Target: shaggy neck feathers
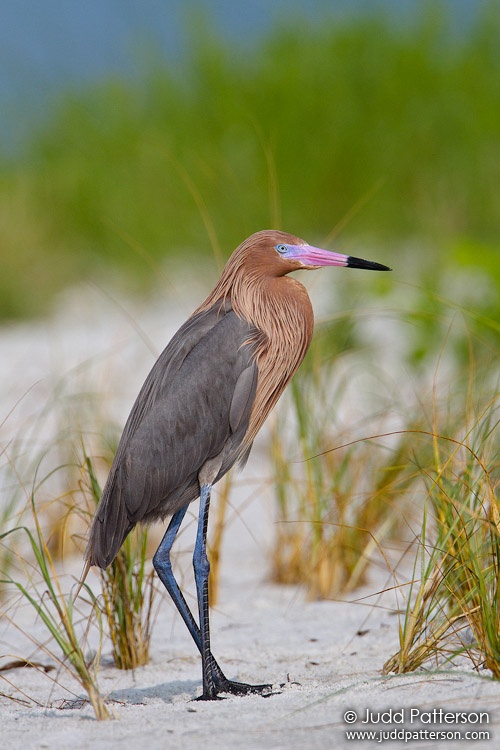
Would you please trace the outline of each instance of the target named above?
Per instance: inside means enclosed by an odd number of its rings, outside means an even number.
[[[296,264],[283,260],[273,247],[280,242],[301,243],[301,239],[279,232],[261,232],[242,243],[228,261],[214,290],[196,312],[208,309],[215,304],[229,302],[235,313],[249,323],[255,330],[255,335],[252,339],[258,370],[257,391],[244,446],[248,447],[304,357],[312,337],[314,321],[312,308],[306,289],[296,280],[285,275],[297,268]]]

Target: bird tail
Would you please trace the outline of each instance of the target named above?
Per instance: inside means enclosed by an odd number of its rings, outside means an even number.
[[[84,584],[90,568],[90,564],[88,560],[86,560],[83,568],[82,573],[78,582],[78,587],[74,596],[73,601],[76,601]]]
[[[107,482],[100,500],[92,523],[90,528],[87,546],[85,554],[86,565],[89,567],[95,565],[103,569],[112,563],[124,541],[135,525],[128,515],[125,503],[122,499],[120,488],[115,485],[114,476],[110,475]]]

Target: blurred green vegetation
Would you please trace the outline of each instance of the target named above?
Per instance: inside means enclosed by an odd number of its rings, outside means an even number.
[[[86,90],[65,94],[46,125],[13,161],[5,155],[0,161],[0,318],[41,313],[62,285],[111,273],[127,280],[131,289],[148,289],[164,260],[175,254],[194,260],[214,253],[219,265],[246,235],[266,227],[282,228],[317,242],[343,231],[338,243],[354,255],[359,245],[385,248],[375,257],[392,265],[413,269],[413,281],[435,290],[442,270],[471,266],[481,270],[490,287],[477,303],[492,320],[500,314],[500,270],[498,242],[500,231],[500,16],[495,1],[458,37],[443,6],[423,3],[419,17],[402,26],[381,13],[331,22],[321,27],[285,22],[248,50],[222,42],[208,29],[192,34],[188,58],[173,71],[164,65],[145,62],[141,82],[111,79]]]

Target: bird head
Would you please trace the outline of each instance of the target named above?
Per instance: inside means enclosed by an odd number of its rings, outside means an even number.
[[[286,274],[292,271],[301,269],[314,270],[324,266],[334,266],[384,271],[391,271],[389,267],[376,262],[365,260],[354,256],[346,255],[313,246],[298,237],[282,232],[269,230],[256,233],[243,243],[248,254],[262,269],[265,265],[267,271],[277,276]]]
[[[365,269],[383,271],[390,271],[390,268],[382,264],[352,256],[345,255],[313,246],[306,243],[300,244],[278,243],[274,248],[279,255],[286,261],[291,262],[299,268],[310,270],[314,270],[324,266],[335,266]]]
[[[242,309],[241,300],[255,285],[259,286],[271,279],[282,277],[291,272],[302,269],[313,270],[325,266],[340,266],[385,271],[392,270],[385,265],[330,251],[310,245],[299,237],[276,230],[264,230],[252,234],[237,247],[229,258],[213,291],[196,311],[205,310],[218,301],[229,299],[238,309]]]

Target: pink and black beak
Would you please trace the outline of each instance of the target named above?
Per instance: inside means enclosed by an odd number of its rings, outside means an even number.
[[[389,267],[379,263],[322,249],[309,245],[278,244],[274,247],[282,257],[290,260],[294,260],[302,264],[304,268],[313,269],[325,266],[334,266],[356,268],[383,271],[392,271]]]

